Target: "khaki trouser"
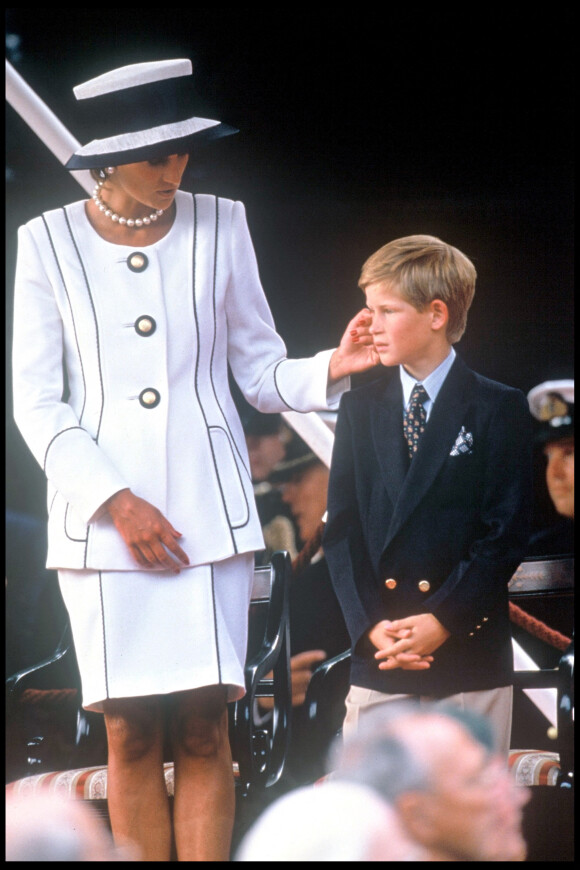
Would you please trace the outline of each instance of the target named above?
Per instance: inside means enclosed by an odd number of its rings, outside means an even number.
[[[459,693],[443,698],[435,699],[429,696],[418,696],[402,694],[388,694],[352,685],[346,699],[346,714],[343,725],[343,738],[348,739],[357,729],[362,717],[370,710],[374,709],[379,705],[401,700],[413,700],[421,704],[432,704],[437,701],[456,705],[461,709],[471,710],[487,718],[495,732],[498,750],[507,756],[510,748],[513,699],[513,686],[507,686],[494,689]]]

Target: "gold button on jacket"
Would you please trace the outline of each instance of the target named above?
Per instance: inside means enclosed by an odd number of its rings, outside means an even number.
[[[147,267],[149,262],[147,257],[144,253],[140,252],[136,252],[127,257],[127,263],[128,267],[131,271],[138,272],[144,271]]]
[[[139,335],[144,336],[152,335],[155,332],[156,326],[155,320],[153,318],[146,316],[141,316],[135,323],[135,329]]]
[[[155,389],[150,388],[142,391],[139,397],[140,403],[145,407],[151,408],[156,406],[160,401],[160,395]]]
[[[397,581],[392,578],[388,578],[390,579],[385,580],[385,586],[389,589],[395,589],[397,585]]]
[[[430,584],[428,580],[423,579],[418,582],[418,587],[421,592],[428,592],[430,589]]]

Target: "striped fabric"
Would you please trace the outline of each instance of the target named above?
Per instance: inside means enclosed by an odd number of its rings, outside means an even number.
[[[532,786],[536,785],[555,786],[560,768],[558,753],[539,750],[521,750],[511,749],[509,753],[508,766],[514,777],[516,786]],[[333,779],[332,772],[320,778],[314,785],[318,785]]]
[[[79,800],[99,801],[107,799],[107,766],[97,766],[71,770],[32,775],[8,784],[5,791],[21,797],[33,796],[38,790],[47,789],[61,796]],[[524,786],[555,786],[560,768],[558,753],[536,750],[510,750],[509,767],[513,774],[517,785]],[[174,763],[164,763],[164,774],[168,797],[174,796]],[[234,762],[233,769],[234,780],[239,777],[239,766]],[[332,778],[331,773],[319,780],[317,784]]]
[[[555,786],[560,769],[558,753],[538,750],[511,750],[509,757],[509,766],[514,776],[517,785],[528,786],[540,785],[547,786]]]
[[[85,800],[94,801],[107,799],[107,766],[101,766],[45,773],[28,776],[6,785],[6,792],[19,797],[26,797],[34,795],[38,790],[49,790],[62,797],[78,800]],[[164,764],[164,774],[168,797],[174,797],[174,764],[170,762]],[[233,771],[235,780],[239,775],[238,764],[234,762]]]

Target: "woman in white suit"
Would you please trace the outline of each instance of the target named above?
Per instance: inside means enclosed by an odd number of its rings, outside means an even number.
[[[264,546],[253,495],[244,435],[228,386],[228,364],[247,401],[263,412],[335,408],[351,374],[376,364],[363,313],[352,319],[338,348],[307,359],[288,360],[265,299],[242,203],[206,195],[191,195],[178,189],[194,143],[236,131],[216,121],[195,117],[189,104],[191,64],[187,59],[133,65],[114,70],[74,88],[76,97],[98,125],[99,135],[71,157],[67,169],[91,169],[97,183],[93,197],[44,214],[20,228],[16,276],[13,356],[15,421],[48,478],[49,544],[47,566],[59,570],[59,582],[70,617],[83,688],[83,707],[104,713],[108,739],[108,802],[114,836],[139,844],[143,860],[169,860],[172,832],[163,776],[163,742],[170,739],[175,766],[174,836],[179,860],[228,860],[235,801],[225,705],[243,695],[248,607],[253,575],[253,552]]]

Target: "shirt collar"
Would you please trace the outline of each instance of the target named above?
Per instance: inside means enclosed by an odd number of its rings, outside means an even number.
[[[417,381],[405,370],[403,365],[399,365],[400,376],[402,385],[405,408],[408,405],[413,388],[416,383],[422,383],[429,397],[429,402],[434,402],[455,359],[456,353],[452,346],[448,355],[442,363],[422,381]]]

